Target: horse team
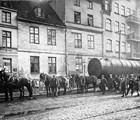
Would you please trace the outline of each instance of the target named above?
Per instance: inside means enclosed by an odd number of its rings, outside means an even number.
[[[121,92],[123,97],[127,95],[131,89],[131,95],[133,95],[134,90],[137,91],[137,95],[139,96],[139,80],[137,76],[131,75],[129,78],[128,74],[126,77],[122,75],[123,76],[117,76],[116,74],[114,78],[111,74],[109,75],[111,76],[107,77],[103,75],[101,76],[101,80],[99,84],[97,84],[97,77],[95,76],[81,76],[77,74],[74,74],[70,76],[67,78],[63,76],[57,76],[53,75],[53,76],[47,74],[41,73],[39,77],[39,83],[42,82],[44,83],[46,90],[47,96],[51,95],[52,96],[58,96],[60,93],[62,87],[63,91],[64,96],[68,90],[69,91],[73,89],[75,83],[77,87],[77,93],[81,93],[88,92],[89,85],[93,87],[93,91],[95,92],[96,91],[96,87],[99,87],[101,91],[104,94],[106,92],[106,88],[108,88],[109,92],[110,90],[114,90],[116,92]],[[22,77],[18,77],[15,75],[10,75],[3,70],[1,70],[0,73],[0,91],[3,91],[5,94],[5,101],[8,101],[8,93],[10,93],[10,99],[12,102],[13,98],[13,92],[16,88],[17,89],[20,91],[20,98],[21,100],[24,96],[24,86],[26,87],[29,93],[29,98],[32,99],[33,97],[33,91],[34,83],[33,81],[31,85],[31,80]]]

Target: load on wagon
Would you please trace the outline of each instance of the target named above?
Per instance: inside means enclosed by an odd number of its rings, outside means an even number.
[[[125,75],[129,74],[127,75],[134,74],[140,76],[140,61],[127,60],[111,59],[106,59],[100,58],[102,59],[94,58],[90,60],[88,66],[88,73],[91,77],[91,75],[96,75],[94,76],[100,77],[103,73],[106,76],[110,74],[115,75]]]

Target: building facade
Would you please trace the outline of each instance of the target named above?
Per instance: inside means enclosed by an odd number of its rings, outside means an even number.
[[[104,27],[104,41],[103,45],[105,46],[104,52],[104,56],[106,57],[122,59],[135,59],[139,58],[140,49],[139,48],[139,37],[138,39],[139,23],[134,19],[137,19],[137,11],[136,0],[115,0],[109,1],[111,0],[105,0],[104,7],[103,23]]]
[[[50,6],[47,1],[40,2],[36,1],[12,1],[8,2],[4,2],[1,4],[2,8],[0,12],[3,16],[2,12],[10,9],[12,11],[8,11],[11,15],[4,19],[10,19],[13,26],[6,23],[6,25],[0,25],[2,26],[1,31],[10,31],[11,35],[10,43],[9,42],[8,34],[4,40],[3,36],[1,40],[2,43],[0,55],[1,54],[0,56],[3,61],[1,63],[3,68],[7,64],[9,65],[6,66],[14,66],[17,69],[20,76],[28,77],[32,78],[37,79],[39,78],[39,74],[44,72],[45,73],[61,75],[65,75],[66,68],[65,67],[65,26],[58,16],[57,15]],[[5,63],[6,60],[10,60],[13,62],[9,64],[7,63]],[[3,48],[2,46],[5,46],[5,39],[7,40],[6,48]],[[8,5],[6,4],[10,4],[10,6],[3,6],[3,4]],[[12,43],[12,48],[9,48],[9,44],[11,45]],[[12,72],[14,71],[10,71],[8,72]]]
[[[84,75],[88,75],[88,71],[87,69],[89,60],[94,57],[101,58],[135,59],[139,57],[140,53],[139,32],[139,27],[140,21],[138,17],[140,12],[138,3],[134,0],[51,0],[49,1],[45,0],[40,1],[0,1],[0,15],[2,16],[0,20],[0,67],[5,67],[8,72],[14,72],[18,71],[20,75],[32,78],[38,78],[40,73],[44,72],[45,73],[60,75],[67,75],[77,73]]]
[[[18,36],[17,29],[18,28],[17,23],[16,17],[17,15],[17,11],[9,8],[10,6],[10,4],[6,4],[2,3],[4,4],[1,3],[0,12],[0,17],[1,15],[0,20],[0,68],[4,67],[4,69],[5,67],[7,72],[14,72],[14,71],[16,72],[18,67],[17,62],[18,64],[18,53],[17,36]]]
[[[66,25],[66,44],[67,48],[66,52],[67,56],[67,74],[78,73],[88,75],[87,68],[89,60],[94,57],[102,57],[102,32],[102,12],[101,14],[102,7],[101,0],[90,1],[86,0],[52,0],[50,4],[52,7],[57,13],[62,20]]]

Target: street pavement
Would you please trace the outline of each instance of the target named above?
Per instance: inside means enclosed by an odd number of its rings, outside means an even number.
[[[93,92],[81,94],[71,94],[63,96],[63,95],[56,97],[46,97],[45,95],[41,96],[36,96],[36,99],[30,100],[20,101],[5,103],[0,103],[0,118],[2,119],[17,120],[140,120],[140,97],[136,97],[136,93],[132,96],[128,95],[127,97],[121,97],[121,94],[117,94],[109,91],[103,95],[102,96],[101,92]]]

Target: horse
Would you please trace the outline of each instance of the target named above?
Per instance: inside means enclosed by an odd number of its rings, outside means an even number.
[[[11,76],[4,71],[0,71],[0,75],[2,79],[0,80],[5,81],[4,83],[6,92],[5,90],[5,100],[8,101],[8,90],[10,94],[10,100],[13,101],[13,90],[18,89],[20,92],[20,99],[24,97],[24,85],[26,87],[29,93],[29,96],[31,100],[33,98],[32,89],[31,85],[30,84],[28,79],[26,78],[21,78],[23,77],[19,78]]]
[[[50,96],[48,95],[51,94],[50,89],[50,82],[52,78],[50,78],[52,77],[47,74],[41,73],[40,76],[40,81],[42,81],[45,85],[47,94],[46,95],[46,96]]]
[[[79,89],[81,93],[84,93],[85,83],[85,78],[82,76],[80,76],[77,74],[73,75],[72,74],[73,79],[75,82],[77,86],[77,93],[79,93]]]
[[[61,76],[57,76],[56,78],[57,80],[57,84],[58,92],[58,96],[60,93],[60,88],[63,88],[64,90],[63,95],[65,95],[67,90],[68,88],[69,90],[69,79],[65,77]]]
[[[88,91],[88,87],[90,83],[91,84],[93,85],[94,93],[96,91],[97,77],[95,76],[85,76],[85,91],[89,92]]]

